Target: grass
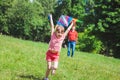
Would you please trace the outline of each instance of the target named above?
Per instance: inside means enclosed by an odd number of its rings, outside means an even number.
[[[18,39],[12,37],[1,35],[0,36],[0,80],[42,80],[42,79],[44,76],[46,68],[45,54],[47,50],[48,46],[48,44],[39,42],[35,42]],[[69,57],[66,56],[67,50],[68,49],[62,49],[61,53],[60,58],[59,66],[57,72],[55,76],[49,76],[50,78],[50,80],[120,80],[120,60],[110,57],[106,57],[102,55],[96,54],[87,54],[89,53],[75,51],[75,55],[73,58]]]

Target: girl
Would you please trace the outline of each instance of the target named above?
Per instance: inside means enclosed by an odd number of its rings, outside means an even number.
[[[58,62],[61,48],[63,40],[64,40],[67,34],[71,28],[73,24],[72,22],[71,24],[64,33],[64,27],[60,25],[57,25],[54,27],[52,16],[53,15],[50,15],[50,19],[51,29],[51,39],[50,39],[48,51],[47,50],[46,54],[47,68],[44,80],[49,80],[48,77],[50,73],[50,70],[52,74],[55,74],[55,72],[58,66]]]

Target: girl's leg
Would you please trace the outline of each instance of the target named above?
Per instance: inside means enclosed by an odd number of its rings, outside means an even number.
[[[49,76],[52,64],[52,62],[47,62],[47,67],[46,74],[46,78],[48,78],[48,76]]]
[[[56,62],[53,62],[52,71],[53,76],[54,75],[56,70],[58,67],[58,61],[54,61]]]

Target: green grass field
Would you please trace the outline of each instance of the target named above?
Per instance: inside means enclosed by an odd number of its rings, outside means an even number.
[[[39,42],[26,41],[24,40],[18,39],[11,37],[0,35],[0,80],[42,80],[42,79],[44,76],[46,68],[45,54],[47,50],[48,46],[48,44]],[[82,52],[75,52],[75,56],[73,58],[65,56],[67,55],[67,49],[62,49],[60,57],[60,60],[58,69],[56,73],[56,75],[52,76],[50,74],[50,80],[120,80],[120,59],[116,59],[111,57],[106,57],[102,55],[96,54],[90,54]]]

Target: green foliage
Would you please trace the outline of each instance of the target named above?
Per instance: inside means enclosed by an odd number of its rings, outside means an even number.
[[[0,11],[0,24],[1,22],[0,26],[3,26],[1,27],[0,28],[0,33],[1,33],[14,36],[19,38],[32,40],[39,41],[37,40],[41,41],[45,41],[46,37],[47,35],[48,37],[48,33],[45,33],[49,30],[47,17],[50,12],[54,12],[54,6],[55,1],[53,0],[50,1],[50,2],[43,0],[45,1],[37,0],[33,0],[35,1],[31,2],[28,0],[8,0],[6,1],[2,0],[0,4],[1,5],[0,8],[1,8]],[[49,3],[44,3],[45,2],[43,1],[47,2]],[[52,4],[51,2],[52,1]]]
[[[120,1],[118,0],[99,0],[101,1],[94,0],[94,5],[90,11],[91,13],[87,14],[84,18],[84,24],[85,22],[84,27],[85,25],[86,29],[90,28],[92,29],[89,33],[87,37],[94,36],[96,37],[94,38],[98,40],[98,44],[100,40],[100,42],[102,42],[101,50],[103,49],[104,50],[102,54],[108,55],[112,55],[111,54],[115,57],[120,57],[118,48],[120,47],[115,45],[119,45],[120,44],[119,39],[120,41],[120,37],[116,35],[120,35],[119,32],[120,28],[119,24],[120,26],[120,17],[119,13],[120,15],[120,10],[119,5],[120,7]],[[92,24],[96,25],[93,27],[91,27],[91,23]],[[93,12],[94,10],[94,14],[92,14],[92,10]],[[91,4],[90,6],[88,6],[90,9]],[[90,0],[86,0],[88,1]],[[99,52],[101,53],[101,51]]]
[[[8,19],[9,27],[9,33],[14,36],[24,38],[26,39],[26,37],[31,38],[29,39],[33,38],[35,38],[31,36],[31,32],[34,27],[35,30],[37,26],[39,26],[43,25],[44,20],[41,19],[43,18],[39,16],[43,13],[42,11],[42,7],[41,5],[37,5],[34,3],[27,2],[24,0],[23,1],[21,0],[16,1],[16,0],[13,2],[13,4],[12,9],[11,7],[8,11],[8,17],[9,21]]]
[[[62,2],[60,5],[58,1],[58,6],[56,6],[55,10],[55,14],[58,14],[55,16],[59,17],[61,14],[68,15],[70,13],[71,5],[71,0],[64,0],[60,1]]]
[[[78,37],[79,36],[78,42],[77,46],[78,44],[77,48],[78,50],[88,52],[96,53],[100,53],[100,52],[102,48],[103,43],[93,35],[91,33],[92,29],[93,31],[94,25],[91,25],[87,28],[86,28],[84,32],[80,33],[79,33]]]
[[[96,4],[95,10],[96,14],[95,18],[97,22],[95,22],[96,26],[95,29],[92,29],[97,31],[91,31],[94,32],[95,35],[99,37],[99,39],[103,42],[105,47],[108,47],[106,48],[107,52],[107,53],[104,54],[111,55],[109,54],[111,51],[112,49],[112,53],[113,55],[115,54],[119,54],[115,57],[120,57],[119,52],[119,50],[115,50],[119,48],[117,47],[120,47],[115,45],[120,44],[119,39],[120,41],[120,37],[116,36],[119,35],[120,35],[118,32],[120,32],[117,30],[120,30],[120,25],[119,27],[120,23],[119,24],[120,20],[120,16],[119,13],[120,15],[120,10],[119,5],[120,7],[120,1],[118,0],[105,0],[107,1],[101,0],[101,2],[99,4]],[[97,3],[97,0],[96,2]]]
[[[11,6],[10,0],[4,1],[5,0],[0,0],[0,34],[1,32],[7,34],[8,34],[8,30],[7,21],[7,11]],[[12,1],[13,0],[11,0],[11,1]]]
[[[54,13],[55,10],[54,9],[56,6],[56,0],[38,0],[36,1],[40,2],[44,10],[44,12],[43,16],[47,16],[49,15],[47,14]]]

